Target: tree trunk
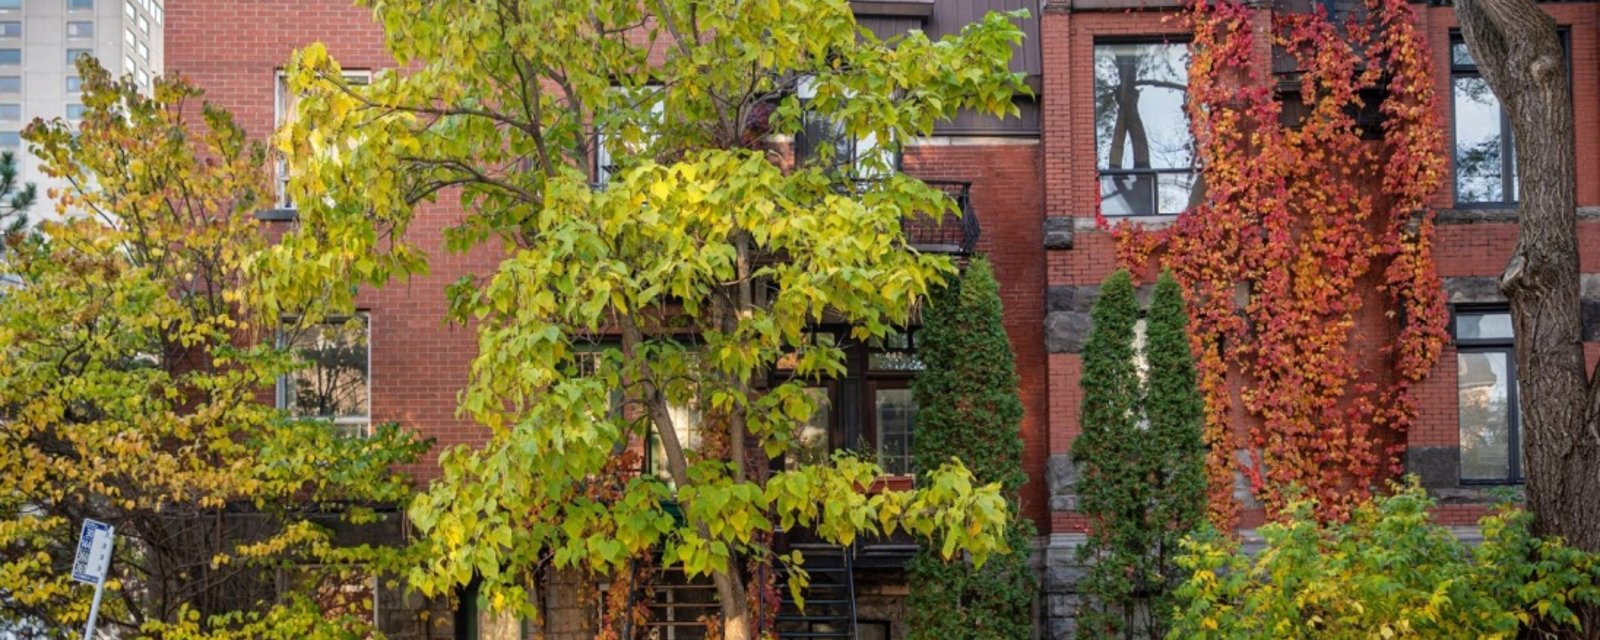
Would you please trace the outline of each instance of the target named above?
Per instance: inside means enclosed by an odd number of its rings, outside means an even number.
[[[1574,125],[1566,57],[1559,39],[1556,22],[1531,0],[1459,0],[1456,4],[1467,45],[1480,70],[1509,115],[1515,140],[1521,203],[1518,243],[1500,282],[1511,301],[1524,432],[1528,505],[1536,517],[1536,533],[1563,537],[1571,544],[1586,551],[1600,552],[1600,447],[1596,426],[1600,413],[1600,390],[1585,372],[1579,297],[1580,283],[1575,190]]]
[[[669,474],[679,487],[689,485],[686,455],[677,435],[666,399],[655,383],[647,363],[640,366],[642,378],[639,382],[646,406],[663,446]],[[712,572],[713,581],[718,594],[719,606],[723,616],[723,640],[747,640],[750,636],[750,619],[746,593],[736,553],[725,570]],[[636,320],[627,314],[619,314],[622,331],[622,344],[625,355],[631,360],[636,357],[636,348],[643,343],[643,334]],[[709,528],[702,522],[695,522],[695,526],[703,538],[710,539]]]

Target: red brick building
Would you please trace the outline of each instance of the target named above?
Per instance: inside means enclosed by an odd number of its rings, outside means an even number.
[[[1022,117],[1003,121],[963,116],[903,151],[901,169],[927,179],[971,182],[970,203],[982,227],[975,249],[992,259],[999,277],[1025,405],[1023,511],[1039,524],[1042,587],[1037,628],[1047,637],[1069,637],[1074,606],[1072,553],[1082,537],[1068,453],[1078,430],[1079,356],[1097,283],[1116,268],[1110,235],[1094,227],[1097,207],[1156,221],[1182,210],[1194,166],[1180,112],[1184,40],[1173,0],[914,0],[853,2],[861,19],[883,34],[919,27],[934,35],[952,32],[989,9],[1028,8],[1027,38],[1013,62],[1037,95],[1017,97]],[[1515,181],[1507,127],[1467,60],[1450,52],[1456,20],[1449,6],[1416,5],[1430,42],[1438,97],[1455,170],[1435,199],[1440,222],[1434,254],[1458,317],[1459,348],[1452,343],[1421,390],[1422,416],[1409,436],[1407,463],[1442,500],[1441,519],[1452,525],[1469,525],[1483,510],[1485,484],[1517,484],[1515,385],[1509,364],[1509,325],[1498,322],[1505,305],[1493,284],[1515,241]],[[253,136],[267,136],[285,104],[278,74],[294,49],[320,40],[347,70],[371,70],[393,66],[369,10],[338,0],[172,0],[167,3],[167,73],[179,73],[206,89],[206,99],[229,109]],[[440,249],[440,233],[461,217],[452,205],[438,204],[417,218],[409,232],[433,257],[431,274],[362,295],[370,348],[364,395],[340,416],[354,425],[393,421],[446,445],[482,443],[487,430],[456,416],[456,394],[465,384],[477,341],[471,330],[445,323],[445,286],[464,273],[488,273],[497,262],[491,255],[454,256]],[[1143,160],[1111,152],[1097,126],[1105,77],[1097,83],[1097,68],[1123,69],[1129,60],[1153,61],[1158,87],[1135,99],[1157,130]],[[1575,106],[1600,100],[1600,2],[1545,4],[1565,29]],[[1584,272],[1600,274],[1600,110],[1578,108],[1576,126]],[[858,591],[858,637],[903,637],[901,585],[889,581]],[[1600,340],[1600,277],[1585,279],[1586,323]],[[846,439],[871,416],[837,417]],[[436,473],[431,458],[412,471],[421,479]],[[269,216],[291,225],[292,210]]]

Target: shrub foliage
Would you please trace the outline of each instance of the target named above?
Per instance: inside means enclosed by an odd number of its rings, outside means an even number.
[[[1082,473],[1079,489],[1081,510],[1092,519],[1088,539],[1079,556],[1089,566],[1080,587],[1086,598],[1077,615],[1080,636],[1162,637],[1166,624],[1162,613],[1170,607],[1170,592],[1179,570],[1174,562],[1180,539],[1204,518],[1206,506],[1202,431],[1204,406],[1196,385],[1181,286],[1167,273],[1158,280],[1147,319],[1145,348],[1138,349],[1138,307],[1130,274],[1122,270],[1107,278],[1093,312],[1094,327],[1084,351],[1082,433],[1073,446],[1073,456]]]
[[[1012,520],[1006,539],[1011,553],[993,556],[981,568],[960,558],[946,561],[934,550],[924,550],[909,564],[911,639],[937,640],[952,638],[1020,639],[1030,638],[1035,581],[1028,558],[1035,531],[1030,521],[1018,516],[1017,492],[1026,477],[1021,466],[1022,443],[1018,427],[1023,414],[1013,356],[1003,325],[998,286],[988,261],[976,258],[963,275],[933,295],[918,339],[919,354],[927,367],[912,384],[919,408],[915,436],[917,469],[935,468],[954,457],[962,460],[980,483],[1000,482],[1011,506]]]
[[[1531,514],[1506,506],[1480,522],[1483,541],[1474,547],[1431,520],[1428,512],[1433,503],[1413,480],[1392,495],[1358,505],[1346,523],[1320,524],[1315,517],[1316,505],[1309,501],[1291,501],[1284,520],[1260,528],[1266,547],[1252,559],[1241,552],[1237,542],[1210,529],[1187,542],[1179,562],[1190,575],[1177,592],[1179,603],[1170,637],[1203,639],[1253,637],[1300,638],[1514,638],[1525,629],[1568,628],[1576,623],[1573,608],[1600,603],[1600,558],[1531,534]]]

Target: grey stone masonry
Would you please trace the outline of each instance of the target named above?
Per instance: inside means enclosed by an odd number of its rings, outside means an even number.
[[[1051,216],[1044,219],[1044,248],[1052,250],[1069,249],[1073,248],[1075,229],[1074,219],[1066,216]]]

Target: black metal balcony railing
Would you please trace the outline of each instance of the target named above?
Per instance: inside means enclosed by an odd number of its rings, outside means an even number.
[[[971,254],[975,248],[980,234],[980,226],[971,201],[971,183],[963,181],[925,180],[926,184],[943,192],[955,201],[955,210],[945,212],[937,216],[927,215],[908,216],[902,219],[902,227],[910,245],[921,251],[965,255]]]

